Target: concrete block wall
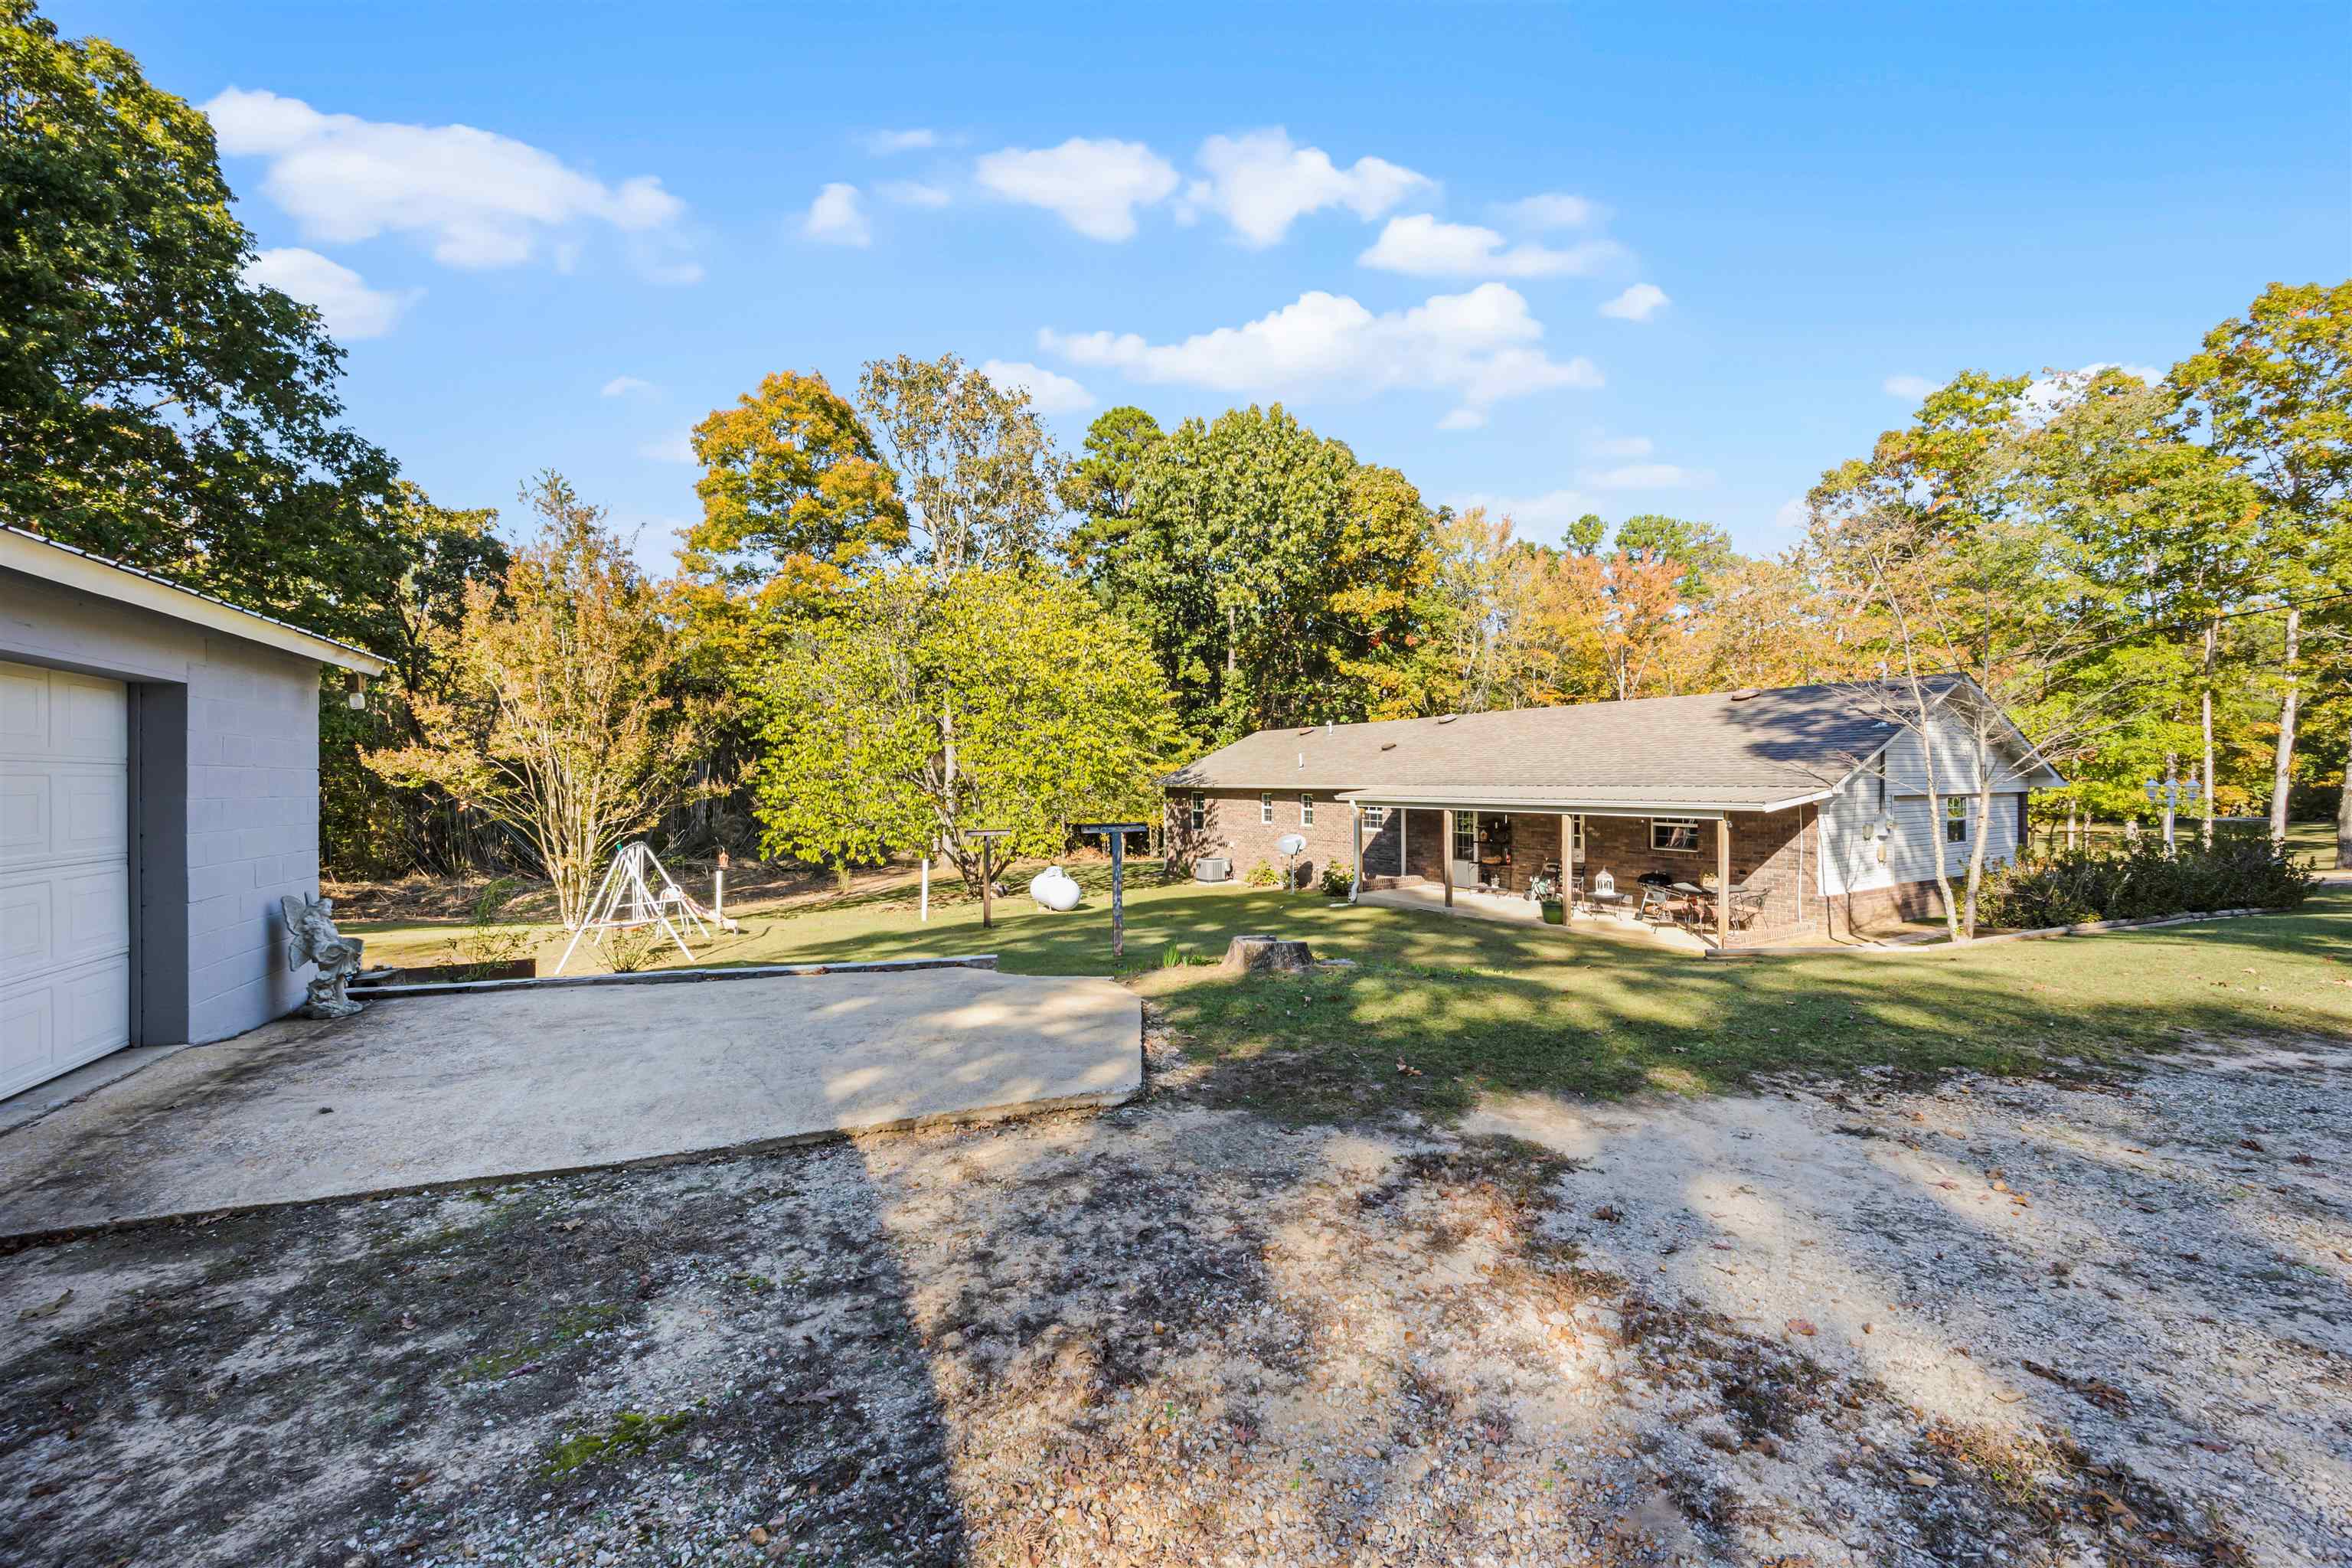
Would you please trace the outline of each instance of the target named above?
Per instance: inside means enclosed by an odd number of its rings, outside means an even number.
[[[299,1003],[311,971],[287,972],[278,900],[286,894],[317,895],[319,667],[295,656],[10,571],[0,570],[0,657],[125,682],[131,733],[134,1044],[226,1038],[285,1013]]]

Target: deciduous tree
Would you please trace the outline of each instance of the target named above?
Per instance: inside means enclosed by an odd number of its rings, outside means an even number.
[[[707,703],[677,695],[674,679],[685,646],[661,616],[661,595],[604,523],[604,509],[586,504],[563,478],[550,471],[526,489],[522,499],[538,518],[538,531],[497,584],[477,579],[467,587],[464,613],[452,630],[428,633],[450,668],[447,693],[422,698],[414,709],[420,742],[369,752],[367,764],[396,785],[433,785],[515,830],[536,849],[567,927],[582,919],[601,867],[624,838],[650,826],[679,797],[709,733],[712,715]]]
[[[313,310],[245,278],[257,255],[218,167],[212,126],[201,111],[148,82],[131,54],[100,37],[68,41],[26,0],[0,0],[0,205],[8,216],[0,249],[0,518],[336,635],[356,636],[374,583],[400,574],[396,549],[363,528],[362,509],[386,497],[394,468],[383,452],[345,427],[337,389],[343,361]]]
[[[966,568],[940,579],[924,568],[904,567],[864,578],[828,616],[803,625],[762,670],[763,753],[755,776],[757,810],[770,850],[837,866],[941,848],[976,890],[982,866],[975,829],[1006,829],[995,857],[1055,853],[1074,821],[1148,816],[1152,778],[1170,763],[1174,734],[1168,692],[1141,636],[1101,609],[1081,585],[1066,578],[1000,569]]]
[[[866,363],[860,380],[860,408],[886,443],[921,538],[919,557],[943,577],[971,565],[1033,568],[1054,546],[1066,464],[1038,418],[1025,389],[999,386],[950,353],[930,362],[902,355]]]
[[[818,374],[786,372],[769,375],[732,407],[716,410],[695,427],[691,441],[705,471],[697,485],[704,517],[688,534],[678,566],[700,609],[740,641],[749,626],[790,616],[838,593],[854,574],[876,567],[908,545],[908,518],[894,476],[858,413]]]
[[[2187,401],[2191,426],[2202,426],[2212,448],[2237,464],[2263,496],[2263,552],[2272,596],[2282,608],[2281,703],[2270,805],[2270,828],[2274,841],[2285,837],[2302,675],[2303,601],[2352,589],[2352,281],[2332,285],[2270,285],[2242,317],[2223,321],[2206,335],[2200,352],[2176,367],[2170,380]]]

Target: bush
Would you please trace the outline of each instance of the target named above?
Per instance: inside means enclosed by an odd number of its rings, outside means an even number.
[[[1266,861],[1260,861],[1246,874],[1244,880],[1246,885],[1253,888],[1274,888],[1280,885],[1282,876]]]
[[[1349,896],[1353,888],[1353,879],[1349,870],[1334,866],[1326,868],[1320,879],[1319,889],[1324,896],[1333,899],[1344,899]]]
[[[445,963],[465,966],[464,980],[480,979],[498,973],[506,965],[531,955],[537,940],[526,927],[501,922],[499,913],[521,886],[518,879],[501,876],[489,881],[476,898],[472,911],[472,923],[466,931],[444,941]]]
[[[2314,880],[2309,868],[2268,841],[2220,843],[2210,851],[2189,845],[2168,853],[2158,840],[2146,839],[2117,852],[2063,851],[2041,860],[1997,869],[1987,878],[1979,897],[1979,917],[1988,925],[2034,930],[2098,920],[2130,920],[2231,908],[2294,908],[2306,897]]]

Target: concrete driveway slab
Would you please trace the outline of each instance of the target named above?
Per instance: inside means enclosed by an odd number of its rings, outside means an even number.
[[[1120,1102],[1140,1088],[1140,1001],[1107,979],[1018,976],[961,967],[901,973],[586,987],[380,1000],[357,1017],[327,1024],[286,1020],[219,1045],[186,1050],[0,1138],[0,1237],[46,1233],[125,1221],[520,1176],[776,1144],[892,1126]]]

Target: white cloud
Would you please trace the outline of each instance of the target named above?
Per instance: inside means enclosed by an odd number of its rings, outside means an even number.
[[[1412,170],[1376,157],[1363,157],[1343,171],[1321,149],[1296,147],[1283,128],[1273,127],[1232,137],[1214,135],[1204,141],[1197,160],[1207,174],[1187,186],[1187,205],[1223,216],[1246,245],[1262,247],[1282,240],[1294,219],[1328,206],[1343,205],[1369,222],[1418,190],[1434,190],[1434,182]]]
[[[1945,384],[1918,375],[1904,374],[1887,376],[1882,384],[1883,389],[1888,395],[1912,402],[1921,400]]]
[[[1772,521],[1775,528],[1785,531],[1793,531],[1805,528],[1811,521],[1810,508],[1805,499],[1801,496],[1789,498],[1775,510]]]
[[[1361,396],[1393,388],[1444,390],[1459,397],[1461,407],[1475,412],[1505,400],[1559,387],[1597,387],[1603,378],[1586,358],[1554,361],[1537,345],[1544,331],[1520,295],[1507,285],[1489,282],[1461,295],[1440,295],[1409,310],[1375,314],[1352,298],[1316,291],[1244,326],[1221,328],[1171,343],[1151,344],[1138,334],[1039,332],[1040,347],[1078,363],[1118,368],[1139,382],[1195,385],[1257,397],[1314,391]]]
[[[351,342],[383,336],[392,329],[401,312],[423,294],[421,289],[393,291],[368,288],[361,275],[313,251],[297,247],[261,250],[241,274],[247,283],[275,289],[318,310],[330,334],[340,342]]]
[[[639,457],[657,462],[691,465],[698,461],[689,433],[682,432],[643,444],[637,448]]]
[[[875,191],[885,199],[904,205],[935,208],[950,205],[950,193],[943,186],[914,181],[889,181],[877,184]]]
[[[823,243],[863,247],[871,244],[871,235],[857,188],[853,184],[836,182],[824,184],[803,220],[801,231],[804,237]]]
[[[1466,407],[1456,407],[1441,417],[1436,427],[1444,431],[1453,431],[1482,428],[1488,421],[1488,415],[1481,410]]]
[[[1500,216],[1516,226],[1533,230],[1583,226],[1597,220],[1601,214],[1596,205],[1584,198],[1562,193],[1545,193],[1502,205],[1497,210]]]
[[[1715,477],[1711,471],[1663,463],[1624,465],[1596,472],[1587,471],[1578,476],[1583,483],[1603,489],[1653,489],[1695,488],[1711,484]]]
[[[1174,191],[1180,180],[1175,169],[1143,143],[1073,137],[1056,147],[1044,150],[1008,148],[981,156],[974,168],[980,184],[1003,198],[1052,210],[1079,234],[1102,241],[1124,241],[1136,233],[1135,208],[1156,204]]]
[[[861,138],[861,144],[871,155],[881,156],[935,148],[941,142],[939,133],[931,129],[917,128],[903,130],[887,130],[871,132]]]
[[[1612,242],[1596,241],[1560,250],[1528,242],[1504,250],[1505,236],[1484,226],[1443,222],[1427,214],[1390,219],[1375,243],[1358,257],[1359,265],[1412,276],[1432,277],[1525,278],[1590,273],[1620,252]]]
[[[1031,363],[989,359],[979,366],[982,374],[1000,386],[1025,389],[1037,411],[1048,414],[1076,413],[1095,405],[1096,398],[1077,381]]]
[[[229,89],[205,105],[223,153],[268,159],[263,191],[296,218],[305,237],[330,243],[353,243],[390,232],[422,236],[437,260],[460,268],[492,268],[522,264],[556,233],[583,223],[602,223],[637,238],[636,260],[657,281],[693,281],[701,269],[653,242],[681,243],[675,231],[687,208],[653,176],[640,176],[609,186],[528,143],[462,124],[425,126],[367,121],[349,114],[323,114],[302,101],[264,91]]]
[[[600,388],[600,396],[610,398],[654,390],[652,384],[638,377],[625,374],[614,376]]]
[[[1645,282],[1633,285],[1617,296],[1601,305],[1598,310],[1601,316],[1635,321],[1644,321],[1658,310],[1671,302],[1664,291],[1654,285]]]
[[[1445,501],[1458,512],[1482,508],[1490,518],[1509,517],[1522,531],[1538,531],[1557,534],[1583,514],[1599,510],[1599,503],[1588,495],[1571,489],[1559,489],[1536,495],[1515,497],[1476,491],[1450,498]]]
[[[1595,435],[1584,442],[1585,450],[1592,456],[1601,458],[1637,458],[1648,456],[1654,447],[1651,438],[1637,436],[1612,437]]]

